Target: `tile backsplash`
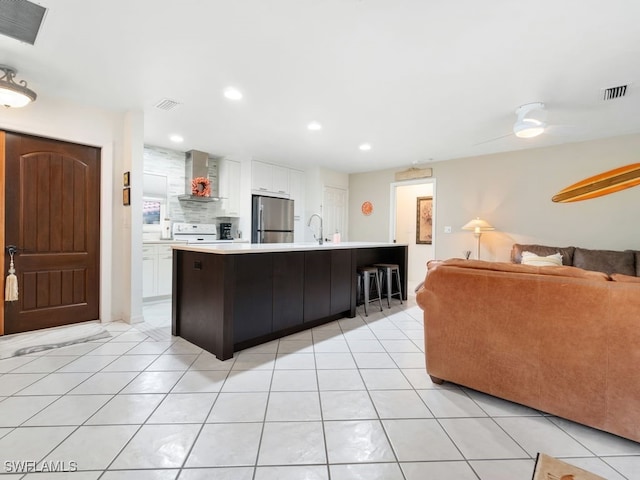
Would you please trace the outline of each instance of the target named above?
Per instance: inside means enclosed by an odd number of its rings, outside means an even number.
[[[144,150],[143,168],[145,172],[163,175],[167,175],[168,183],[167,214],[171,222],[204,223],[217,223],[218,206],[217,202],[191,202],[178,200],[178,195],[185,195],[185,152],[158,147],[145,145]],[[218,181],[217,162],[212,159],[209,164],[209,176],[213,196],[217,195]]]

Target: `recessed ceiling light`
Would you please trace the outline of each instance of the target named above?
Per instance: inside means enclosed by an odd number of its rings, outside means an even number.
[[[371,145],[367,143],[366,143],[359,145],[359,149],[363,151],[367,151],[371,150]]]
[[[239,100],[243,98],[243,94],[237,89],[233,87],[227,87],[224,91],[224,95],[227,99],[234,100]]]
[[[307,129],[313,131],[317,131],[322,129],[322,125],[319,122],[313,121],[308,124]]]
[[[170,135],[169,138],[172,142],[179,143],[183,142],[184,140],[184,139],[181,135],[173,134],[174,135]]]

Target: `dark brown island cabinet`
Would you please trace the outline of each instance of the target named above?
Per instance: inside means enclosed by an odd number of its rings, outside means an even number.
[[[183,338],[215,355],[220,361],[232,358],[234,352],[344,317],[356,317],[357,267],[384,263],[399,264],[403,296],[406,300],[407,270],[407,245],[387,243],[357,242],[345,242],[336,244],[223,244],[194,246],[188,245],[173,246],[172,334]]]

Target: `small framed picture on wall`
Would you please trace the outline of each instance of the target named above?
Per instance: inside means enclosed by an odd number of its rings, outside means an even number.
[[[125,187],[129,187],[130,185],[130,172],[128,171],[123,174],[123,186]]]
[[[130,188],[123,188],[123,205],[125,206],[129,206],[130,204]]]
[[[433,197],[430,196],[426,197],[417,197],[417,217],[416,240],[416,244],[432,244],[433,210]]]

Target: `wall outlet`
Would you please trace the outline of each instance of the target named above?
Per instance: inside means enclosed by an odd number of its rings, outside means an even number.
[[[445,226],[444,229],[444,233],[452,233],[452,227],[450,226]]]

